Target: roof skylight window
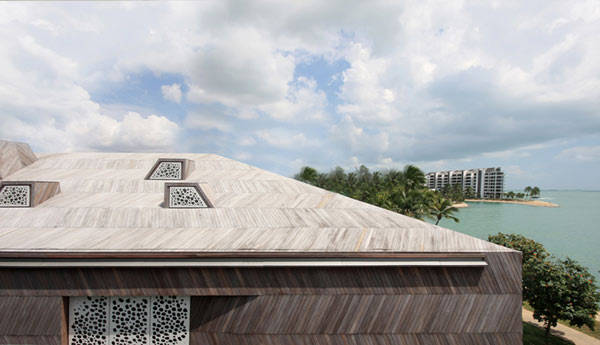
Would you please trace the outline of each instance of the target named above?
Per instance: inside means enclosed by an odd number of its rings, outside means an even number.
[[[185,180],[194,167],[194,162],[190,160],[184,159],[169,159],[161,158],[156,162],[151,170],[146,177],[146,179],[151,180]]]
[[[0,191],[0,207],[30,207],[32,203],[31,200],[32,193],[31,192],[31,185],[27,184],[14,184],[12,185],[2,185]]]
[[[168,208],[209,208],[213,207],[205,194],[197,183],[167,183],[165,186],[165,196],[164,205]]]
[[[59,182],[38,181],[2,181],[0,184],[0,207],[5,208],[23,208],[34,207],[38,205],[57,194],[60,193],[60,186]]]

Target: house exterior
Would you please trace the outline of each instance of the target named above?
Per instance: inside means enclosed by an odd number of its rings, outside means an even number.
[[[0,344],[156,344],[167,345],[208,344],[356,344],[522,344],[521,303],[521,253],[336,194],[213,154],[73,153],[34,155],[26,144],[0,141],[0,326]]]

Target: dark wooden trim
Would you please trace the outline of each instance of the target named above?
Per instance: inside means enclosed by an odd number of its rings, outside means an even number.
[[[155,163],[151,169],[147,174],[144,179],[146,180],[150,180],[150,177],[159,165],[160,163],[167,162],[178,162],[182,163],[181,180],[185,180],[194,169],[194,161],[188,159],[178,158],[159,158]],[[172,179],[152,179],[154,180],[173,181],[177,181]]]
[[[68,345],[69,341],[68,337],[69,317],[69,297],[63,296],[62,299],[61,322],[61,345]]]
[[[198,183],[190,182],[174,182],[170,183],[165,183],[164,190],[164,195],[163,208],[170,208],[170,193],[169,189],[172,187],[191,187],[195,188],[207,206],[207,208],[214,208],[214,206],[206,194],[202,189]],[[195,207],[172,207],[178,209],[190,209]]]
[[[438,252],[73,252],[20,252],[0,251],[0,258],[62,258],[69,259],[110,258],[114,259],[127,258],[382,258],[433,259],[437,258],[444,259],[484,259],[487,253],[479,252],[446,252],[442,253]]]

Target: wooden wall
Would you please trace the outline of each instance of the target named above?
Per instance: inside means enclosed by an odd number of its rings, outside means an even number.
[[[21,316],[44,310],[39,320],[23,317],[17,325],[4,311],[0,317],[0,343],[53,343],[50,338],[60,341],[60,296],[79,295],[193,295],[190,328],[191,344],[445,344],[518,344],[521,339],[521,253],[488,253],[486,260],[490,266],[483,268],[347,268],[194,269],[190,268],[155,269],[0,269],[0,310],[18,309],[19,301],[25,301]]]

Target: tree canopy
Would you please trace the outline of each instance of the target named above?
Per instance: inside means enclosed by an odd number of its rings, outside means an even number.
[[[547,340],[551,329],[557,325],[558,320],[565,320],[574,326],[581,326],[586,325],[594,330],[594,315],[599,312],[600,295],[593,276],[589,273],[587,269],[568,257],[562,260],[550,255],[543,245],[521,235],[501,233],[487,237],[489,241],[523,252],[523,299],[531,304],[534,310],[534,318],[545,324]]]
[[[346,173],[341,167],[337,167],[326,173],[319,172],[311,167],[303,167],[293,178],[330,191],[334,192],[409,216],[422,220],[428,217],[437,221],[442,218],[458,219],[454,216],[456,208],[452,207],[442,210],[442,216],[438,219],[440,212],[440,201],[446,199],[437,192],[432,191],[425,187],[425,174],[418,167],[411,165],[405,166],[403,170],[391,170],[371,172],[364,164],[352,172]],[[449,201],[450,207],[453,202]]]

